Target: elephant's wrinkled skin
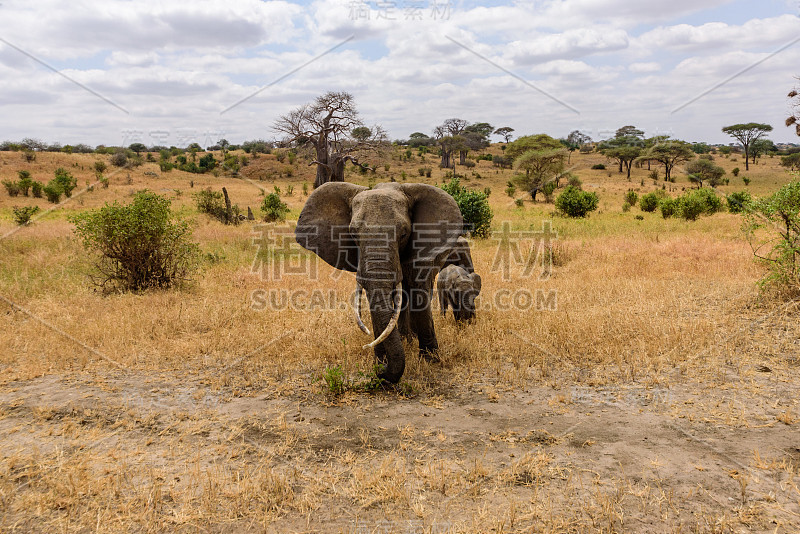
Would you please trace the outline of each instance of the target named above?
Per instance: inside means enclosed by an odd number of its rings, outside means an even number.
[[[401,336],[417,335],[420,355],[431,358],[438,349],[430,305],[434,277],[457,247],[459,237],[463,232],[463,220],[457,205],[451,196],[439,188],[425,184],[382,183],[372,189],[344,182],[325,183],[311,194],[299,217],[296,238],[300,245],[316,254],[333,267],[356,273],[356,281],[366,292],[371,314],[373,333],[380,342],[373,346],[377,360],[384,365],[378,376],[391,382],[398,382],[405,369],[405,357]],[[394,288],[402,286],[402,309],[394,308]]]
[[[471,321],[475,316],[475,300],[481,289],[481,277],[476,273],[471,273],[457,265],[449,265],[440,272],[437,282],[437,288],[441,313],[445,317],[448,306],[452,308],[454,319],[459,322]]]

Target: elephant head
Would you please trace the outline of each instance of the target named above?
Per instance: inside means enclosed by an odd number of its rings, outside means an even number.
[[[405,370],[405,355],[400,334],[415,334],[419,340],[420,353],[426,357],[438,350],[430,307],[433,278],[456,247],[457,240],[463,231],[463,220],[457,205],[451,196],[439,188],[425,184],[382,183],[372,189],[344,182],[325,183],[311,194],[299,217],[296,233],[297,242],[335,268],[356,273],[358,303],[363,288],[367,295],[375,340],[364,348],[373,348],[378,361],[384,365],[379,377],[397,383]],[[363,331],[368,332],[357,311],[359,325]]]

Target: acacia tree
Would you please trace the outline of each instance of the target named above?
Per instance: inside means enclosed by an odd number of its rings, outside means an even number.
[[[745,153],[745,160],[746,170],[749,170],[749,160],[752,143],[756,141],[769,132],[773,130],[772,126],[768,124],[758,123],[746,123],[727,126],[722,128],[722,132],[727,134],[735,138],[743,145]]]
[[[702,188],[704,182],[713,188],[720,184],[726,171],[721,167],[706,159],[699,159],[692,162],[687,166],[686,171],[691,182],[697,183],[699,188]]]
[[[515,180],[518,184],[529,192],[534,202],[538,192],[544,189],[548,183],[553,182],[558,186],[558,181],[564,173],[565,162],[568,152],[559,141],[545,134],[531,136],[524,136],[511,143],[507,151],[508,156],[514,159],[514,166],[519,170],[525,170],[525,175],[518,176]]]
[[[510,142],[510,138],[512,137],[512,132],[516,131],[513,128],[505,126],[507,127],[503,127],[497,128],[493,133],[496,135],[501,135],[504,139],[506,144]]]
[[[315,99],[313,103],[303,105],[278,119],[274,125],[274,129],[286,135],[285,143],[313,149],[314,157],[309,165],[316,165],[317,169],[314,187],[318,187],[324,183],[344,181],[344,170],[346,161],[366,169],[367,165],[359,162],[359,158],[370,151],[379,151],[386,147],[386,134],[380,126],[369,128],[369,136],[364,135],[367,131],[359,129],[365,126],[359,116],[352,95],[346,92],[329,92]]]
[[[642,161],[650,160],[656,161],[664,165],[665,171],[665,181],[669,181],[671,177],[671,172],[675,165],[684,162],[692,160],[695,156],[690,144],[684,141],[672,140],[657,143],[652,146],[641,156],[637,160]]]
[[[630,181],[631,168],[634,161],[642,155],[644,142],[638,137],[631,135],[626,135],[618,137],[602,142],[599,147],[600,152],[608,158],[617,160],[619,164],[619,172],[623,173],[623,166],[627,171],[627,179]]]

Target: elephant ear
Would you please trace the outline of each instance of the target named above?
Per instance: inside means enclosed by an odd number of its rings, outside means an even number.
[[[482,281],[480,275],[476,273],[473,273],[469,276],[471,276],[473,283],[473,288],[479,293],[480,293],[482,285]]]
[[[335,268],[356,273],[358,266],[358,247],[348,231],[351,218],[351,205],[353,198],[359,193],[368,189],[366,187],[344,182],[330,182],[322,185],[312,192],[300,214],[295,232],[296,241],[306,249],[315,253],[326,262]]]
[[[409,199],[410,203],[409,213],[412,225],[411,236],[403,254],[402,263],[410,263],[419,281],[428,280],[442,267],[447,259],[458,246],[458,239],[464,232],[464,222],[458,206],[453,197],[440,188],[425,184],[403,184],[399,186]]]

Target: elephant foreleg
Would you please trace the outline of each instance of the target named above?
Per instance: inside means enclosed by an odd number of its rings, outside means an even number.
[[[412,292],[411,304],[409,314],[411,328],[416,334],[418,338],[420,355],[430,360],[437,360],[435,354],[439,348],[435,333],[431,307],[432,288],[429,286],[417,288]]]

